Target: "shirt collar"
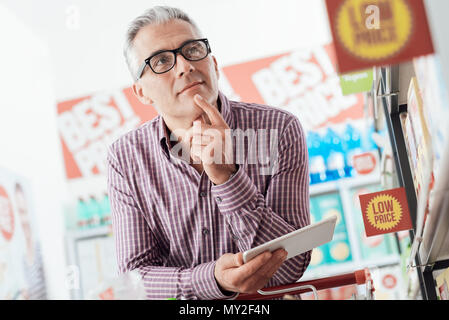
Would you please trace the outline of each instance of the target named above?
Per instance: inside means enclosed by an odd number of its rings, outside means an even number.
[[[219,90],[218,95],[217,103],[221,114],[223,118],[231,129],[234,128],[234,124],[231,109],[230,102],[224,94]],[[158,135],[163,154],[170,160],[170,138],[168,134],[169,130],[165,123],[165,122],[161,116],[159,116],[159,126]]]
[[[221,107],[220,110],[223,118],[230,128],[233,129],[235,128],[234,120],[232,116],[231,107],[230,101],[227,98],[223,93],[219,91],[218,99],[218,103],[219,103]]]
[[[168,158],[170,158],[169,151],[169,144],[170,142],[168,132],[169,131],[162,117],[163,116],[159,116],[158,123],[159,121],[159,130],[158,135],[163,154]]]

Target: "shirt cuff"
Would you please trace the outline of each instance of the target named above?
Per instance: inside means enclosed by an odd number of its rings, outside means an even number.
[[[219,209],[222,214],[230,214],[235,212],[241,208],[247,206],[252,203],[255,205],[257,198],[258,189],[254,184],[241,165],[240,165],[238,170],[229,180],[222,184],[212,186],[211,192],[217,204]]]
[[[235,294],[230,295],[226,295],[221,291],[215,278],[214,272],[215,268],[215,261],[211,261],[213,262],[204,263],[197,266],[193,268],[192,275],[192,286],[194,295],[199,299],[203,300],[222,299],[232,298]]]

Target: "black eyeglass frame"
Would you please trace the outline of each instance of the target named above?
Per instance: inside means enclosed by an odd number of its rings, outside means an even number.
[[[204,38],[200,39],[194,39],[187,41],[180,47],[176,49],[170,50],[161,50],[155,53],[146,59],[144,61],[139,68],[135,81],[139,80],[142,76],[146,66],[148,65],[151,70],[155,73],[157,74],[161,74],[165,73],[169,71],[176,65],[177,60],[177,55],[178,53],[182,55],[186,60],[191,61],[199,61],[204,59],[211,53],[211,49],[207,38]],[[167,70],[163,72],[157,72],[152,68],[150,64],[150,60],[155,56],[160,54],[164,52],[170,52],[174,54],[174,62],[172,67]],[[187,45],[193,42],[198,42],[196,41],[200,41],[204,43],[205,43],[207,49],[207,53],[203,58],[195,60],[190,59],[184,56],[182,49]]]

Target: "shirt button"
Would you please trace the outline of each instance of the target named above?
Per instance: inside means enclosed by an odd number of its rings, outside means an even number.
[[[216,197],[216,201],[218,202],[222,202],[222,201],[221,197]]]
[[[199,193],[201,194],[200,195],[201,197],[205,197],[207,194],[207,193],[203,191]]]
[[[209,229],[207,228],[203,228],[202,232],[204,235],[208,235],[209,233]]]
[[[232,238],[234,241],[238,241],[240,239],[234,234],[232,234]]]

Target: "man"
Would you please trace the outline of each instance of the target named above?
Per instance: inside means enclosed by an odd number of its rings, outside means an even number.
[[[268,251],[243,264],[242,252],[309,224],[308,171],[308,158],[304,135],[298,120],[288,112],[266,106],[229,101],[218,89],[219,72],[216,59],[211,53],[209,42],[203,37],[193,21],[182,10],[166,7],[154,7],[133,21],[128,31],[125,52],[129,68],[134,79],[133,91],[141,102],[156,107],[159,116],[125,135],[111,145],[108,156],[109,172],[108,182],[120,273],[137,269],[142,276],[148,299],[223,299],[233,297],[240,292],[254,292],[264,287],[293,282],[300,278],[310,261],[310,251],[285,261],[287,251],[280,249],[272,253]]]

